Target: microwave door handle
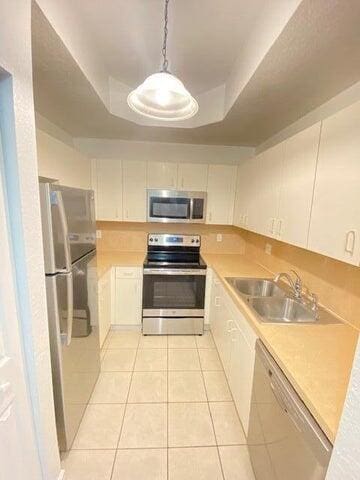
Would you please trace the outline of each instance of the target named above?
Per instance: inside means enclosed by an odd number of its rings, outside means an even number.
[[[58,206],[59,216],[60,220],[64,246],[65,264],[66,265],[65,270],[70,273],[71,269],[71,258],[68,227],[64,204],[62,194],[60,191],[53,191],[56,199],[56,205]]]
[[[189,219],[192,220],[193,220],[193,214],[194,200],[192,197],[190,200],[190,214]]]

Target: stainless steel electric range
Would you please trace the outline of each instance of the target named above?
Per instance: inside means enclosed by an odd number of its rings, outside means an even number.
[[[143,267],[143,308],[142,312],[143,320],[143,334],[203,334],[206,275],[206,265],[200,255],[201,237],[198,235],[166,234],[148,234],[147,255]]]

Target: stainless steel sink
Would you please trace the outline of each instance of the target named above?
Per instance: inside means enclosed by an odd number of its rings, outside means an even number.
[[[295,299],[287,297],[282,298],[276,297],[258,297],[249,299],[250,304],[252,307],[261,318],[262,322],[277,323],[313,323],[317,321],[316,314],[312,310],[302,303]]]
[[[258,278],[245,278],[227,277],[226,280],[237,292],[245,296],[250,297],[283,297],[287,294],[283,289],[279,287],[277,283],[270,279]]]

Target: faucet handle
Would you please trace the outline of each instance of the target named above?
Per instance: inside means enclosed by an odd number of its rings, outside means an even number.
[[[303,286],[302,280],[298,273],[294,270],[293,269],[289,271],[294,275],[296,279],[295,282],[295,293],[298,298],[301,298]]]
[[[302,284],[302,281],[300,275],[293,269],[291,269],[290,272],[293,273],[296,278],[296,282],[299,282],[297,283]]]

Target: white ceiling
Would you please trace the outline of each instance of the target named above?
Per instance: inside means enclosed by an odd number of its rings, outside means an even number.
[[[356,0],[303,0],[298,7],[299,0],[174,0],[170,1],[170,26],[169,49],[170,67],[201,100],[198,123],[177,124],[175,128],[151,126],[130,115],[125,99],[126,88],[132,88],[159,67],[162,36],[162,0],[106,0],[102,1],[62,0],[36,0],[43,10],[33,6],[33,52],[35,101],[37,110],[72,135],[79,137],[117,138],[171,142],[237,145],[257,145],[360,79],[360,2]]]
[[[181,78],[194,94],[199,94],[225,83],[230,73],[239,52],[248,38],[249,32],[265,13],[264,6],[270,0],[222,0],[171,0],[169,4],[169,24],[168,53],[170,70]],[[105,66],[110,76],[131,87],[135,87],[149,75],[159,69],[161,60],[161,50],[163,39],[163,20],[164,0],[106,0],[102,1],[62,0],[63,8],[72,10],[82,32],[87,38],[90,48],[94,50]]]

